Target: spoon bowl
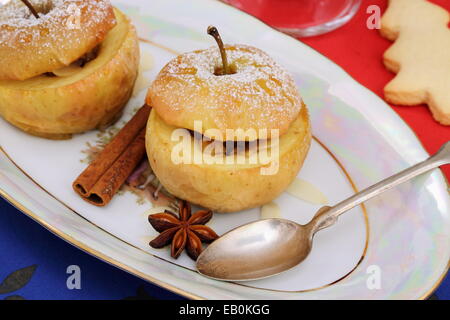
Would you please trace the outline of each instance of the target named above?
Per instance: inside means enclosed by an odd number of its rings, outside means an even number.
[[[419,175],[446,164],[450,164],[450,140],[434,155],[426,160],[369,187],[331,207],[326,206],[321,208],[307,225],[300,225],[294,222],[282,219],[267,219],[247,224],[232,230],[213,242],[198,258],[196,266],[200,273],[211,278],[228,281],[244,281],[260,279],[275,275],[294,267],[305,259],[311,250],[313,237],[316,232],[335,224],[340,215],[358,205],[394,187]]]
[[[214,242],[197,259],[197,270],[202,274],[211,278],[230,281],[239,281],[261,279],[288,270],[303,261],[310,252],[313,234],[311,229],[308,225],[304,226],[288,220],[280,219],[266,219],[244,225],[230,231]]]

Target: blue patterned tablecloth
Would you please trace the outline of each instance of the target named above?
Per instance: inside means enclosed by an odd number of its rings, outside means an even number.
[[[182,299],[176,295],[131,275],[97,259],[65,242],[42,227],[23,214],[0,197],[0,300],[5,299]],[[81,274],[80,288],[69,289],[67,285],[68,278],[74,273],[66,270],[71,266],[78,266]],[[450,278],[448,275],[432,298],[450,300]],[[77,286],[77,282],[69,281],[70,287]]]
[[[0,300],[5,299],[180,299],[182,298],[114,267],[74,247],[45,229],[4,200],[0,198]],[[67,274],[68,266],[78,266],[81,274],[80,281],[81,289],[68,289],[67,284],[68,277],[74,274],[71,268]],[[70,286],[73,287],[74,282],[69,280]]]

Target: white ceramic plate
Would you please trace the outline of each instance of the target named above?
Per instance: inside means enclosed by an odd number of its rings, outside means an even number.
[[[439,170],[421,177],[345,214],[336,225],[317,234],[311,255],[299,266],[283,274],[269,279],[239,284],[214,281],[198,275],[194,270],[194,263],[184,254],[177,260],[171,259],[167,248],[160,250],[151,249],[147,242],[157,234],[147,222],[145,211],[151,207],[150,203],[138,204],[133,194],[118,195],[106,208],[93,207],[81,200],[71,189],[71,183],[86,166],[81,161],[87,143],[96,142],[96,131],[80,135],[68,141],[51,141],[28,136],[0,119],[0,193],[22,211],[70,243],[122,269],[190,298],[225,299],[414,299],[426,297],[437,287],[447,271],[450,251],[450,201],[445,179]],[[212,46],[214,41],[204,32],[211,23],[217,26],[226,42],[251,44],[266,51],[293,73],[304,100],[310,109],[315,139],[300,176],[322,190],[332,205],[352,193],[427,157],[417,138],[399,117],[378,97],[360,85],[336,65],[305,45],[268,27],[259,21],[222,3],[210,0],[168,0],[139,1],[122,0],[114,3],[131,17],[142,40],[143,56],[152,56],[154,64],[141,81],[149,83],[163,65],[177,53]],[[305,224],[319,207],[283,193],[275,202],[281,207],[283,217]],[[220,234],[247,222],[259,219],[259,208],[244,212],[222,215],[216,214],[209,225]],[[145,94],[144,89],[130,101],[123,120],[128,119],[134,109],[143,103]]]

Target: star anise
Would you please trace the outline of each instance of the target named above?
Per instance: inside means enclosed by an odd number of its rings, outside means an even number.
[[[203,249],[202,242],[209,243],[213,241],[219,237],[212,229],[205,225],[212,217],[213,213],[209,210],[201,210],[191,215],[191,207],[189,203],[185,201],[180,201],[178,216],[167,210],[165,212],[153,214],[148,217],[150,223],[156,231],[160,232],[160,235],[150,242],[150,246],[154,248],[161,248],[171,243],[171,256],[175,259],[179,257],[181,253],[185,248],[189,256],[196,261]]]

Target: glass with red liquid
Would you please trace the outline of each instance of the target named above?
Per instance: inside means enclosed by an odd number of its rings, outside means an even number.
[[[283,32],[299,37],[303,37],[317,35],[325,33],[340,27],[351,19],[360,7],[361,0],[221,0],[232,5],[258,18]]]

